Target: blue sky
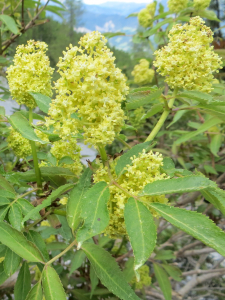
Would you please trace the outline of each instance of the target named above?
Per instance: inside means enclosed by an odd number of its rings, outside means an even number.
[[[133,2],[138,3],[149,3],[153,1],[149,0],[83,0],[84,3],[89,4],[101,4],[107,2],[125,2],[129,3]]]

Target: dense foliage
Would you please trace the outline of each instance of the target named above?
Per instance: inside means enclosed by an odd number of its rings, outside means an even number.
[[[205,288],[205,282],[210,279],[213,286],[223,289],[224,268],[220,267],[225,255],[225,236],[224,229],[225,197],[224,184],[225,180],[224,141],[225,91],[223,73],[224,62],[212,45],[213,33],[203,19],[220,22],[214,12],[207,9],[209,2],[204,0],[184,1],[168,0],[169,11],[165,12],[163,6],[154,2],[136,14],[129,16],[138,18],[141,27],[133,37],[133,42],[138,45],[148,43],[149,49],[146,57],[141,57],[132,72],[128,67],[121,70],[115,63],[115,56],[108,46],[106,37],[125,34],[92,32],[81,37],[73,32],[73,17],[67,25],[52,21],[43,26],[59,26],[59,36],[63,35],[63,27],[68,33],[68,44],[56,64],[56,52],[51,52],[48,58],[47,33],[41,42],[40,31],[35,29],[37,40],[28,39],[31,28],[45,8],[58,13],[62,6],[41,6],[34,1],[18,3],[23,14],[16,15],[17,6],[11,7],[15,12],[9,12],[7,6],[2,9],[2,46],[1,51],[2,64],[9,64],[8,54],[13,54],[12,40],[17,39],[18,45],[12,62],[5,72],[10,89],[3,88],[4,100],[10,95],[21,107],[10,116],[5,115],[4,107],[0,107],[0,129],[1,135],[0,160],[0,269],[1,299],[29,300],[104,299],[184,299],[189,295],[195,299],[212,294],[215,299],[223,299],[223,293]],[[81,144],[86,144],[99,152],[94,161],[87,160],[87,165],[81,162]],[[218,253],[220,259],[217,263],[209,256],[211,252]],[[20,45],[19,32],[23,33],[24,44]],[[66,1],[67,6],[74,10],[73,1]],[[26,28],[26,19],[27,15],[32,23]],[[61,44],[56,51],[62,50],[61,36],[57,41]],[[26,15],[22,7],[29,4]],[[133,80],[126,80],[128,72]],[[49,44],[54,43],[49,36]],[[185,280],[192,274],[190,281]]]

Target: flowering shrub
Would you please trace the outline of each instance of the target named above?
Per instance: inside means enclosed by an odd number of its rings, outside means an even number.
[[[199,282],[204,282],[204,277],[173,292],[170,280],[180,281],[182,276],[189,275],[188,271],[183,273],[171,260],[182,256],[188,248],[186,243],[176,241],[184,235],[200,240],[192,243],[193,247],[204,244],[208,246],[203,252],[212,248],[225,257],[225,234],[220,223],[216,224],[206,216],[208,209],[215,207],[219,213],[225,214],[224,204],[225,192],[217,185],[224,181],[224,174],[217,178],[217,174],[224,171],[219,153],[224,144],[224,90],[222,78],[217,84],[214,77],[222,67],[222,61],[211,45],[213,33],[200,16],[196,16],[199,9],[204,10],[209,2],[193,1],[193,6],[186,10],[187,2],[168,0],[169,12],[156,14],[156,2],[150,4],[138,14],[139,24],[146,28],[135,41],[148,39],[154,59],[151,63],[157,70],[149,69],[151,59],[142,58],[133,70],[134,82],[130,83],[114,63],[115,58],[106,44],[108,40],[99,32],[92,32],[82,36],[78,47],[69,45],[57,64],[59,77],[53,86],[56,97],[52,97],[51,77],[53,72],[46,54],[47,47],[46,43],[31,41],[18,47],[13,63],[7,70],[7,77],[12,97],[28,109],[16,111],[12,116],[5,116],[4,109],[0,110],[2,123],[1,128],[3,144],[0,149],[9,161],[0,171],[0,283],[4,282],[19,269],[13,296],[15,300],[110,299],[147,299],[147,295],[161,299],[172,300],[172,294],[181,299]],[[81,148],[77,142],[82,142],[99,151],[94,161],[87,160],[87,165],[81,163]],[[200,196],[212,204],[205,209],[195,211],[194,201]],[[163,37],[163,44],[156,50],[150,40],[153,34],[158,38]],[[192,192],[194,199],[190,208],[185,194]],[[118,151],[108,153],[109,145],[115,144],[116,139]],[[196,121],[188,123],[196,130],[188,131],[186,123],[190,117]],[[167,130],[178,121],[180,130]],[[187,147],[195,147],[190,156],[185,153]],[[169,134],[165,144],[161,139]],[[202,152],[208,160],[202,162]],[[200,258],[197,265],[201,265],[204,258]],[[42,114],[33,112],[38,107]],[[205,270],[196,270],[195,276]],[[168,238],[168,231],[175,233]],[[138,136],[138,129],[143,133]],[[164,249],[171,246],[172,250]],[[129,131],[137,135],[130,135]]]

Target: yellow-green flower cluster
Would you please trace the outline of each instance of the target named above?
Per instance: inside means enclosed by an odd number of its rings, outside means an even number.
[[[23,104],[30,108],[33,108],[37,106],[32,96],[27,92],[38,92],[44,95],[48,96],[52,96],[51,83],[51,77],[53,70],[50,66],[50,62],[48,57],[46,56],[46,52],[48,47],[46,43],[31,40],[27,42],[27,45],[20,45],[17,47],[16,54],[14,58],[14,65],[11,65],[7,70],[7,77],[12,98],[16,100],[19,104]]]
[[[49,112],[50,118],[47,122],[54,125],[56,132],[63,138],[73,135],[80,129],[84,132],[85,143],[89,143],[94,146],[111,144],[114,139],[116,133],[120,132],[122,126],[124,122],[124,113],[121,107],[121,102],[125,99],[125,95],[128,93],[128,89],[125,78],[120,69],[116,68],[114,62],[115,58],[106,45],[107,40],[98,32],[93,32],[87,34],[81,38],[79,47],[74,47],[70,46],[58,63],[60,77],[55,86],[57,95],[55,100],[51,104]]]
[[[60,199],[59,203],[63,205],[66,205],[68,201],[68,197],[64,197]]]
[[[207,8],[208,7],[209,7],[211,0],[194,0],[194,8],[198,10],[202,10]]]
[[[130,283],[131,285],[135,284],[135,289],[139,289],[140,290],[144,288],[145,287],[149,287],[151,284],[151,277],[149,275],[149,267],[147,265],[143,265],[143,266],[139,268],[140,280],[141,281],[137,282],[135,276]]]
[[[160,170],[160,166],[162,166],[162,161],[163,159],[161,154],[151,152],[147,153],[146,154],[144,150],[138,157],[134,156],[132,159],[132,165],[126,165],[126,172],[118,178],[115,172],[115,167],[118,158],[110,163],[110,167],[111,173],[113,177],[121,187],[131,194],[135,196],[143,189],[146,184],[159,180],[166,178],[166,174],[161,174]],[[110,193],[110,199],[108,203],[108,209],[110,213],[110,219],[108,227],[105,229],[104,233],[112,237],[118,237],[116,236],[126,235],[126,231],[124,219],[124,208],[129,196],[116,186],[114,185],[109,185]],[[109,177],[107,168],[102,165],[100,167],[94,175],[94,182],[105,181],[108,183],[111,181]],[[146,196],[141,199],[146,202],[154,202],[167,203],[168,199],[163,195],[158,196]],[[151,211],[156,216],[157,216],[157,212]]]
[[[138,14],[138,19],[139,23],[142,27],[146,28],[151,26],[153,22],[153,18],[155,14],[156,6],[156,2],[154,2],[147,5],[146,8],[142,9]]]
[[[129,120],[131,124],[134,128],[138,130],[138,129],[142,128],[142,127],[146,122],[146,120],[145,119],[141,119],[142,117],[145,113],[145,109],[142,107],[137,108],[136,110],[132,111],[131,112],[129,116]]]
[[[52,147],[50,151],[56,158],[58,163],[63,157],[67,156],[71,158],[74,162],[70,164],[63,163],[59,166],[70,169],[74,174],[78,175],[80,174],[82,170],[82,166],[80,162],[80,151],[81,149],[77,144],[75,139],[72,139],[68,140],[61,140],[54,142]]]
[[[158,71],[161,75],[166,76],[166,81],[171,88],[182,88],[188,90],[197,90],[210,93],[212,89],[213,72],[218,72],[218,69],[221,68],[222,63],[221,59],[213,50],[213,46],[209,46],[213,39],[213,34],[210,28],[206,26],[201,18],[198,16],[190,19],[190,24],[187,23],[183,25],[177,24],[173,27],[169,33],[169,37],[170,41],[168,45],[155,52],[156,58],[154,64],[158,69]]]
[[[188,0],[169,0],[167,3],[169,10],[170,11],[176,13],[177,13],[186,8],[188,3]]]
[[[25,158],[30,155],[31,155],[32,151],[31,146],[29,140],[28,140],[25,138],[17,131],[11,127],[10,130],[9,136],[7,137],[7,141],[9,146],[13,151],[18,158]]]
[[[134,76],[134,82],[140,85],[144,85],[152,82],[155,73],[153,69],[149,69],[150,62],[145,59],[141,59],[139,63],[134,68],[134,69],[131,74]]]

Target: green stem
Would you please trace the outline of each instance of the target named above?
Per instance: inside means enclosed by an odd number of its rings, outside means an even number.
[[[34,141],[30,141],[30,143],[32,151],[33,160],[34,166],[36,177],[37,182],[37,186],[42,189],[41,173],[38,165],[38,161],[36,149],[36,145]],[[33,113],[31,108],[29,108],[29,121],[30,125],[32,125],[33,119]]]
[[[108,160],[107,154],[104,147],[100,146],[97,148],[99,148],[99,152],[102,159],[104,165],[106,165],[106,163]]]
[[[132,147],[122,139],[120,137],[116,136],[116,139],[119,141],[125,146],[129,149],[133,148]]]
[[[179,89],[175,89],[173,94],[173,98],[169,100],[168,105],[169,109],[165,108],[164,111],[156,125],[148,137],[145,142],[150,141],[152,141],[158,133],[161,128],[165,122],[165,121],[167,118],[174,103],[178,90]]]
[[[66,249],[52,259],[46,263],[46,266],[51,264],[66,253],[67,252],[75,245],[76,245],[76,240],[74,240]]]
[[[65,216],[67,215],[66,212],[67,211],[58,210],[60,209],[55,209],[54,211],[53,209],[53,214]]]

